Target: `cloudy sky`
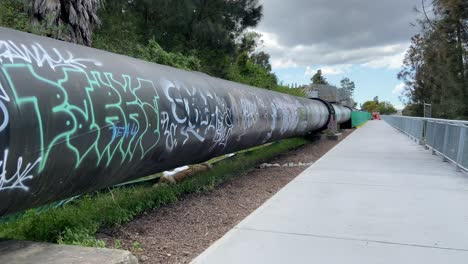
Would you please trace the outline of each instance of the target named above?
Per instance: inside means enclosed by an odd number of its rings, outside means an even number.
[[[273,70],[285,84],[310,84],[310,79],[317,69],[321,69],[328,81],[338,86],[342,77],[348,77],[356,83],[355,100],[361,103],[376,96],[383,100],[389,101],[398,107],[402,107],[398,96],[403,87],[396,77],[401,65],[404,54],[409,45],[410,37],[416,33],[416,29],[409,25],[417,19],[412,7],[420,4],[420,0],[314,0],[260,0],[264,7],[264,16],[262,22],[255,30],[262,34],[263,49],[271,55]]]

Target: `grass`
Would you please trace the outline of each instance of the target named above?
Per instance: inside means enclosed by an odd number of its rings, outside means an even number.
[[[155,186],[148,184],[112,188],[105,192],[97,192],[85,195],[59,208],[52,208],[42,212],[38,212],[34,209],[28,210],[21,216],[13,221],[7,221],[0,224],[0,238],[50,242],[64,244],[100,247],[105,247],[104,241],[95,238],[95,234],[100,228],[120,225],[128,222],[145,211],[176,202],[187,194],[211,190],[221,183],[245,172],[256,165],[269,159],[279,154],[306,144],[309,140],[301,138],[293,138],[284,140],[248,151],[241,152],[231,158],[218,161],[212,170],[197,174],[175,185],[163,185]]]

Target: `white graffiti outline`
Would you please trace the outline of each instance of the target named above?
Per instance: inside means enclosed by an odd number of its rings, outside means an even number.
[[[4,113],[3,114],[3,121],[0,125],[0,132],[4,130],[7,126],[9,122],[9,115],[8,110],[5,104],[0,100],[0,114]],[[10,98],[9,97],[5,91],[1,83],[0,84],[0,98],[7,102],[10,102]]]
[[[232,114],[232,110],[230,109],[223,109],[223,111],[219,110],[218,106],[216,106],[215,115],[215,133],[212,146],[208,150],[211,151],[216,147],[221,145],[224,149],[225,148],[230,137],[232,133],[233,125],[233,123],[231,119]]]
[[[0,125],[0,132],[4,130],[8,125],[9,121],[9,115],[6,107],[4,103],[0,100],[0,114],[3,113],[3,121]]]
[[[1,83],[0,84],[0,99],[2,99],[6,101],[6,102],[10,102],[10,99],[8,95],[4,89]]]
[[[25,186],[24,182],[33,179],[34,176],[30,173],[40,162],[42,158],[40,157],[32,164],[28,163],[21,173],[23,165],[23,159],[21,155],[17,161],[17,165],[16,172],[12,176],[7,179],[7,169],[6,169],[9,150],[5,148],[4,153],[4,160],[0,160],[1,173],[0,176],[0,191],[12,189],[19,189],[24,191],[28,191],[29,187]]]
[[[0,40],[0,64],[5,60],[9,60],[13,64],[17,59],[32,64],[33,62],[39,67],[47,65],[54,70],[58,67],[69,67],[79,69],[87,68],[86,64],[93,64],[96,66],[102,66],[102,63],[96,60],[80,58],[74,58],[72,52],[66,51],[64,56],[57,48],[52,48],[52,54],[50,54],[38,43],[31,44],[29,47],[23,44],[19,44],[19,46],[10,40],[6,41],[4,40]]]
[[[252,101],[246,98],[241,98],[240,101],[241,109],[243,118],[242,119],[242,123],[244,130],[246,130],[254,126],[258,121],[260,117],[259,114],[258,106],[259,102]]]
[[[277,106],[271,105],[271,114],[270,112],[271,120],[271,124],[270,129],[271,129],[267,134],[262,143],[266,143],[273,135],[274,130],[275,132],[277,120],[278,115],[278,111],[276,107]]]
[[[164,135],[166,138],[166,148],[168,151],[172,151],[174,147],[176,147],[178,142],[177,141],[176,135],[177,125],[173,123],[170,122],[169,115],[167,112],[161,112],[161,118],[162,130],[164,130]]]
[[[273,105],[278,109],[277,113],[281,120],[280,135],[282,135],[287,132],[294,131],[298,126],[300,120],[298,114],[297,116],[298,109],[302,108],[302,105],[298,101],[291,98],[287,96],[282,96],[282,98],[274,98],[272,101]]]
[[[218,146],[225,147],[233,129],[232,114],[231,108],[227,106],[226,100],[215,95],[208,91],[201,90],[194,86],[186,87],[166,80],[163,83],[164,96],[170,104],[170,111],[166,112],[161,112],[161,120],[162,128],[166,141],[166,150],[171,151],[178,145],[177,137],[181,136],[180,142],[182,146],[192,138],[201,142],[205,142],[206,137],[209,133],[213,133],[209,150],[211,151]],[[197,100],[202,100],[201,104],[196,103]],[[210,109],[210,105],[215,107],[215,109]],[[175,94],[170,94],[172,90]]]

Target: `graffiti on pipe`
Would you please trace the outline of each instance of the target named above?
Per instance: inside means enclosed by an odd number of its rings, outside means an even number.
[[[2,132],[7,126],[9,122],[9,114],[6,106],[3,100],[6,100],[1,97],[0,98],[0,132]],[[1,86],[0,88],[1,90]]]
[[[27,180],[33,179],[32,171],[34,170],[41,160],[41,158],[37,158],[32,164],[30,163],[26,164],[23,169],[23,158],[20,156],[17,161],[16,165],[16,169],[11,170],[7,168],[7,162],[9,153],[8,149],[4,150],[3,160],[0,160],[0,191],[6,190],[17,189],[24,191],[28,191],[29,188],[25,185]]]
[[[95,160],[94,166],[109,166],[115,159],[121,164],[132,161],[136,158],[141,160],[154,148],[162,137],[165,143],[166,150],[170,152],[179,145],[183,146],[190,140],[201,142],[209,141],[209,152],[218,147],[225,148],[234,128],[232,108],[231,103],[210,90],[191,87],[165,80],[161,84],[164,100],[169,103],[169,111],[159,111],[159,97],[154,83],[150,80],[96,70],[88,71],[83,63],[93,61],[85,59],[75,59],[69,52],[69,59],[64,59],[56,49],[57,58],[53,59],[38,45],[33,47],[34,52],[26,52],[25,46],[21,45],[23,52],[13,43],[9,46],[3,42],[1,57],[15,63],[3,64],[1,69],[11,93],[10,97],[1,86],[0,107],[2,117],[0,125],[0,133],[9,125],[10,117],[5,103],[12,101],[19,111],[26,114],[31,123],[31,134],[40,143],[33,151],[38,157],[24,169],[26,173],[20,173],[22,157],[18,157],[18,173],[8,179],[6,173],[2,174],[3,181],[9,183],[15,176],[18,180],[11,186],[19,186],[23,191],[28,189],[22,182],[34,178],[29,173],[37,167],[37,173],[43,172],[54,153],[58,153],[67,147],[74,168],[78,169],[86,158]],[[268,142],[278,125],[280,134],[296,129],[299,121],[296,109],[303,107],[297,102],[284,94],[272,100],[270,115],[271,125],[262,142]],[[241,98],[240,103],[242,133],[238,140],[260,120],[260,108],[266,108],[264,101]],[[52,75],[43,76],[34,68],[46,66],[54,70]],[[21,87],[20,81],[28,80],[29,88]],[[18,63],[17,59],[36,63]],[[54,124],[54,129],[48,129],[49,124]],[[8,151],[4,153],[5,164]],[[100,98],[99,103],[93,98]],[[93,62],[96,66],[101,63]],[[277,119],[283,120],[278,124]]]
[[[78,69],[87,68],[86,64],[92,64],[96,66],[103,66],[100,62],[95,60],[82,58],[75,58],[72,53],[67,51],[66,54],[63,54],[55,48],[52,48],[52,53],[46,51],[40,44],[36,43],[31,45],[17,44],[10,40],[0,40],[0,63],[4,63],[9,60],[9,64],[19,60],[30,64],[34,64],[39,67],[48,66],[54,70],[59,67],[68,67]]]
[[[243,129],[248,129],[254,126],[258,121],[260,117],[259,118],[259,113],[257,103],[247,98],[241,98],[240,101],[243,116],[243,120],[242,125],[243,125]]]
[[[141,159],[155,146],[159,139],[159,117],[157,101],[158,95],[152,81],[136,78],[132,78],[127,75],[115,76],[111,73],[93,71],[89,73],[81,69],[64,67],[57,71],[56,79],[48,79],[36,73],[31,64],[7,64],[2,67],[3,74],[7,79],[13,95],[13,99],[19,108],[26,108],[31,109],[31,121],[37,124],[36,134],[40,143],[39,155],[42,159],[39,168],[39,173],[43,170],[53,149],[64,145],[74,154],[70,158],[74,160],[75,168],[79,167],[83,159],[90,154],[97,158],[96,166],[100,164],[109,165],[112,160],[116,158],[122,162],[129,161],[136,157]],[[16,81],[24,78],[28,78],[33,89],[20,89]],[[47,124],[62,124],[54,130],[47,130]],[[107,98],[105,103],[97,103],[92,98]],[[119,136],[122,127],[126,131],[123,136]],[[42,100],[48,100],[48,104],[38,102]],[[87,134],[85,140],[78,136]],[[87,96],[78,96],[83,94]]]
[[[31,135],[41,144],[31,151],[38,154],[36,159],[26,164],[21,156],[17,157],[16,169],[7,169],[9,150],[5,150],[1,161],[0,190],[17,189],[27,191],[26,181],[34,178],[33,171],[42,172],[46,166],[49,158],[54,149],[68,148],[72,154],[69,158],[73,160],[73,167],[77,169],[87,156],[92,156],[96,161],[96,166],[103,164],[107,166],[116,158],[122,163],[137,158],[142,159],[159,141],[159,128],[158,95],[152,81],[139,78],[133,78],[127,75],[115,76],[110,72],[86,71],[87,65],[103,66],[100,62],[91,59],[77,58],[70,52],[63,54],[53,47],[52,53],[47,52],[40,44],[34,44],[29,46],[8,41],[0,41],[0,63],[3,64],[1,70],[6,79],[11,92],[9,97],[0,83],[0,132],[4,131],[10,123],[10,116],[7,105],[10,101],[23,113],[30,113],[19,117],[28,119],[32,124]],[[54,78],[41,76],[35,69],[49,66],[55,73]],[[108,98],[105,104],[95,102],[93,98],[103,96]],[[28,78],[31,88],[21,87],[20,81]],[[54,129],[48,128],[49,124],[55,124]],[[47,105],[39,101],[48,101]]]
[[[198,73],[183,71],[89,48],[32,35],[0,27],[0,83],[0,201],[0,215],[38,206],[53,201],[104,188],[183,165],[204,161],[214,157],[289,137],[298,136],[324,127],[328,119],[328,109],[321,103],[218,79]]]
[[[274,98],[273,103],[277,108],[279,110],[278,113],[283,121],[280,128],[280,133],[283,134],[287,132],[295,129],[298,125],[299,121],[299,117],[297,114],[297,110],[301,108],[301,106],[296,100],[292,100],[289,96],[284,96],[281,98]]]
[[[194,88],[196,87],[186,88],[169,81],[164,81],[162,86],[165,98],[170,104],[170,111],[162,111],[161,116],[162,128],[165,139],[167,151],[172,151],[178,144],[185,145],[190,138],[203,143],[208,137],[211,141],[210,151],[219,146],[225,147],[233,129],[232,116],[232,109],[225,104],[227,103],[215,94],[205,90]],[[179,143],[178,138],[181,139]]]

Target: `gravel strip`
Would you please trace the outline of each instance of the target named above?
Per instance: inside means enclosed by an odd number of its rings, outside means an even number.
[[[184,199],[174,204],[155,209],[145,213],[131,222],[122,226],[103,230],[96,237],[104,240],[109,247],[115,245],[119,248],[129,250],[143,263],[188,263],[242,220],[303,171],[308,166],[259,166],[249,172],[225,182],[212,191],[187,195]],[[323,139],[276,157],[268,162],[268,164],[288,164],[313,163],[339,142]],[[343,131],[343,138],[350,134],[351,130]]]

